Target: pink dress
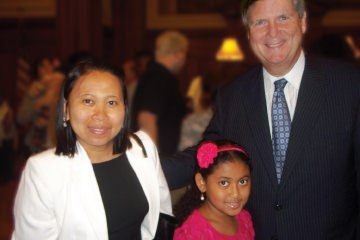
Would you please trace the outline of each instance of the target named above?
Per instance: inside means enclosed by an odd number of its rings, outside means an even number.
[[[250,213],[246,210],[242,210],[239,215],[235,216],[238,223],[238,229],[236,234],[231,236],[222,234],[216,231],[206,219],[202,216],[198,210],[194,210],[193,212],[180,227],[175,230],[174,236],[173,240],[253,240],[255,235],[252,222]]]

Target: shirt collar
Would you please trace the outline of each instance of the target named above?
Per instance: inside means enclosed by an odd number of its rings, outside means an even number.
[[[263,70],[263,75],[264,79],[265,89],[272,89],[273,86],[275,81],[282,78],[285,78],[294,88],[299,89],[301,81],[305,66],[305,58],[304,53],[302,50],[297,61],[293,67],[288,73],[283,76],[274,76],[269,73],[264,67]]]

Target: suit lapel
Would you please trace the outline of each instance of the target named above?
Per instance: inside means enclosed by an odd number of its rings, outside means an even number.
[[[302,152],[303,152],[311,133],[312,129],[316,122],[323,105],[326,98],[326,83],[325,79],[322,79],[321,74],[317,71],[316,62],[312,62],[312,59],[306,58],[306,62],[305,69],[299,91],[299,93],[294,116],[291,127],[291,131],[284,168],[281,181],[281,185],[284,186],[289,178],[291,173],[298,161],[301,161]]]
[[[270,181],[275,190],[277,187],[277,182],[275,170],[275,166],[273,158],[271,138],[268,120],[268,116],[267,112],[265,94],[262,72],[261,68],[258,74],[254,79],[250,81],[256,81],[256,83],[251,85],[247,90],[243,92],[245,98],[244,102],[246,103],[245,106],[246,112],[249,119],[249,124],[252,132],[254,136],[254,140],[257,154],[259,154],[262,161],[262,163],[267,171]]]

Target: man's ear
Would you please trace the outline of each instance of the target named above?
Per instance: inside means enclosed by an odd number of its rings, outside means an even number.
[[[307,30],[307,12],[305,11],[303,16],[301,20],[301,25],[303,35]]]
[[[200,173],[196,173],[195,176],[195,182],[197,186],[201,193],[202,191],[202,193],[206,192],[207,188],[206,190],[206,182]]]

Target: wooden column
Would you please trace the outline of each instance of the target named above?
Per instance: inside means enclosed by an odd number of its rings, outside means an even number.
[[[97,0],[57,0],[57,18],[58,46],[58,55],[63,59],[67,59],[68,56],[77,51],[88,51],[98,57],[102,57],[102,41],[103,37],[101,1]]]
[[[125,1],[113,0],[113,26],[114,36],[113,47],[114,51],[113,56],[113,62],[119,66],[125,61],[134,57],[134,54],[138,51],[147,47],[145,38],[146,32],[145,26],[146,20],[146,0],[139,0]]]

